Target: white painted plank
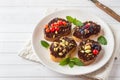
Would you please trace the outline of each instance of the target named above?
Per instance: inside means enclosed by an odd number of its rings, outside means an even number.
[[[0,80],[55,80],[53,79],[58,80],[83,80],[85,79],[75,78],[0,78]],[[108,80],[120,80],[120,78],[111,78]]]
[[[0,54],[0,65],[14,64],[18,65],[22,64],[21,65],[31,64],[32,65],[37,65],[41,63],[38,63],[34,62],[21,58],[19,55],[18,57],[18,52],[15,53],[11,54],[13,53],[9,53],[5,54],[6,53]]]
[[[71,77],[69,76],[63,76],[63,75],[50,70],[47,68],[43,66],[38,64],[39,65],[0,65],[0,77],[39,77],[37,76],[42,77],[62,77],[60,76],[67,77]],[[119,77],[120,71],[119,66],[120,68],[120,65],[113,65],[116,67],[113,68],[111,74],[110,72],[110,77]],[[77,75],[76,78],[78,77]]]
[[[57,77],[64,76],[62,75],[52,71],[47,68],[43,66],[38,64],[39,65],[0,65],[0,77],[8,77],[6,76],[11,77],[16,77],[14,76],[21,77],[25,77],[23,76],[28,77],[49,77],[47,76]]]
[[[9,78],[0,78],[0,80],[84,80],[86,79],[74,78],[50,78],[52,77],[48,78],[11,78],[7,77]],[[120,80],[120,78],[111,78],[110,76],[109,80]]]
[[[0,27],[4,26],[8,26],[9,24],[9,27],[13,25],[13,24],[17,24],[16,26],[17,28],[17,25],[20,26],[24,24],[33,24],[31,25],[36,26],[38,23],[43,17],[44,15],[45,17],[45,13],[47,8],[42,8],[41,10],[41,7],[37,7],[31,8],[27,7],[29,8],[0,8],[1,9],[0,12]],[[85,10],[89,12],[91,12],[95,14],[101,18],[107,23],[119,23],[116,21],[112,18],[106,14],[106,13],[95,7],[89,7],[91,8],[87,7],[76,7],[76,8],[81,10]],[[118,13],[119,15],[120,13],[120,9],[118,8],[111,8]],[[53,9],[55,9],[54,7]]]
[[[6,8],[6,6],[13,7],[19,6],[20,8],[20,6],[25,7],[31,7],[32,5],[32,7],[36,6],[40,6],[47,7],[45,6],[49,7],[53,7],[52,6],[56,7],[61,6],[72,6],[70,5],[75,6],[93,6],[91,2],[87,0],[79,0],[81,1],[77,0],[72,1],[74,0],[9,0],[11,1],[7,0],[0,0],[0,6],[3,7],[5,6]],[[120,6],[119,3],[120,3],[119,0],[101,0],[99,1],[109,6]]]
[[[5,43],[1,42],[0,43],[0,52],[16,52],[20,51],[21,47],[22,49],[25,44],[25,42],[3,42]]]
[[[11,33],[9,32],[16,33],[14,32],[19,33],[31,33],[34,29],[37,24],[0,24],[0,33]]]
[[[64,77],[60,78],[50,78],[52,77],[48,78],[44,78],[40,77],[42,78],[0,78],[0,80],[83,80],[85,79],[77,78],[62,78]]]
[[[44,12],[47,10],[43,8],[36,8],[38,9],[34,8],[11,8],[7,7],[9,8],[0,8],[1,9],[0,12],[0,24],[5,24],[3,25],[8,24],[21,24],[19,25],[24,24],[33,24],[37,25],[37,24],[41,19],[44,15]],[[9,25],[8,27],[10,27]]]
[[[9,41],[7,42],[12,42],[10,41],[15,42],[24,42],[28,40],[29,39],[31,39],[32,33],[0,33],[0,42],[4,42],[2,43]]]

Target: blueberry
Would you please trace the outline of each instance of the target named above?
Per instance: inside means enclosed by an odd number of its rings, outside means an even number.
[[[92,44],[92,48],[95,48],[96,46],[96,44]]]
[[[100,47],[96,45],[95,49],[98,50],[100,50]]]
[[[90,27],[89,30],[91,34],[94,30],[93,27]]]

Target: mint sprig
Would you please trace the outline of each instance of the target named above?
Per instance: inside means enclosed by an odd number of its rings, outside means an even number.
[[[40,42],[43,47],[48,48],[49,47],[49,43],[43,40],[40,41]]]
[[[77,66],[83,66],[84,65],[82,61],[79,59],[75,57],[73,58],[64,58],[64,59],[60,61],[59,65],[63,66],[68,65],[69,65],[70,68],[72,68],[76,65]]]
[[[104,45],[107,45],[107,41],[105,37],[103,36],[99,36],[101,37],[98,37],[97,41],[100,43]]]
[[[70,16],[66,16],[66,19],[70,22],[79,27],[80,27],[84,24],[83,23],[75,18],[74,18]]]
[[[68,64],[70,60],[70,58],[64,58],[64,59],[60,61],[59,65],[64,66]]]

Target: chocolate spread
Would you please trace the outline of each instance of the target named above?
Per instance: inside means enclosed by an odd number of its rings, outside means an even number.
[[[95,59],[101,50],[101,45],[97,42],[96,41],[87,39],[88,40],[82,40],[84,41],[80,42],[78,49],[78,57],[83,60],[86,61],[92,60]]]
[[[61,37],[61,38],[53,42],[50,47],[51,55],[55,56],[56,58],[60,57],[58,58],[64,58],[67,54],[68,53],[74,48],[78,47],[77,46],[76,42],[71,38],[65,37]]]
[[[100,25],[97,24],[91,21],[86,21],[88,22],[84,22],[83,25],[84,26],[79,27],[75,27],[74,29],[73,36],[74,36],[81,39],[85,39],[91,36],[92,35],[98,34],[99,33],[101,28]]]
[[[58,26],[59,28],[59,30],[58,31],[50,32],[49,33],[45,31],[47,29],[44,29],[44,33],[46,37],[51,38],[58,38],[64,35],[66,35],[70,33],[71,33],[71,23],[65,20],[66,19],[59,18],[55,18],[48,23],[48,27],[51,28],[52,26],[50,25],[58,21],[59,20],[66,22],[66,25],[62,25]]]

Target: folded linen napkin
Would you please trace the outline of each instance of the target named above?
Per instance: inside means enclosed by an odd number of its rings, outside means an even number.
[[[85,80],[89,79],[87,80],[108,80],[108,77],[110,72],[112,68],[115,57],[118,58],[119,48],[118,50],[119,46],[119,42],[118,44],[120,38],[117,34],[118,34],[115,29],[112,29],[115,27],[111,27],[114,34],[115,40],[115,41],[117,44],[115,45],[115,49],[113,55],[106,65],[103,66],[103,67],[96,71],[85,75],[80,76],[80,77],[85,79]],[[31,40],[29,40],[25,46],[26,47],[22,47],[24,48],[19,52],[19,56],[20,56],[25,59],[32,61],[37,62],[41,64],[42,64],[39,58],[38,57],[33,51],[31,43]],[[45,13],[56,11],[56,9],[52,10],[54,9],[50,10],[51,9],[47,10],[47,12]]]

